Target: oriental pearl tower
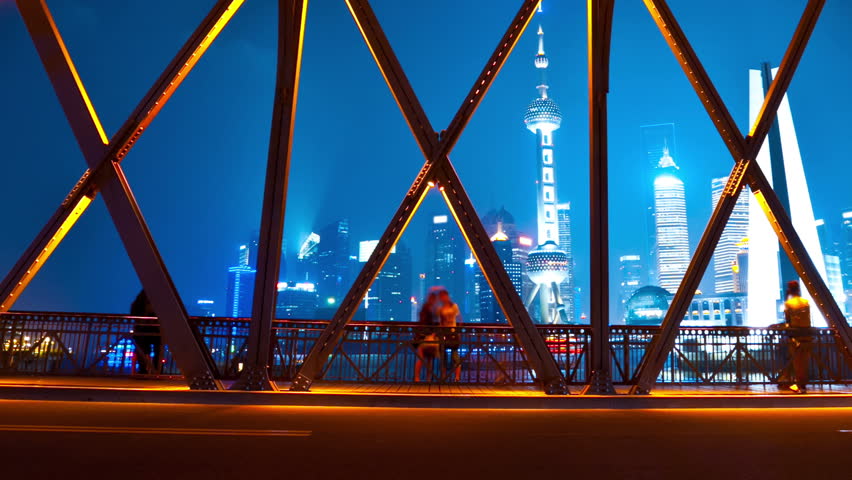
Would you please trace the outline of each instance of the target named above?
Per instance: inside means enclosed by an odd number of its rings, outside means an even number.
[[[527,308],[538,309],[538,315],[532,315],[542,323],[567,323],[567,315],[560,295],[559,284],[568,277],[569,255],[559,247],[559,227],[557,213],[556,175],[553,145],[553,132],[561,126],[562,115],[558,106],[548,95],[546,72],[549,62],[544,50],[544,32],[539,26],[538,35],[538,51],[533,63],[540,74],[540,81],[537,87],[538,97],[531,102],[524,115],[524,123],[529,130],[537,136],[537,210],[538,246],[528,254],[527,274],[536,285],[528,301]],[[537,307],[532,307],[537,298]]]

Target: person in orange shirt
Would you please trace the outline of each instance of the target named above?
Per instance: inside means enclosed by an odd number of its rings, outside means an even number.
[[[793,280],[787,283],[786,300],[784,305],[785,319],[785,327],[789,329],[790,348],[795,378],[795,383],[788,388],[797,393],[805,393],[809,379],[808,368],[810,352],[813,339],[807,330],[811,327],[810,303],[801,296],[801,289],[798,281]]]

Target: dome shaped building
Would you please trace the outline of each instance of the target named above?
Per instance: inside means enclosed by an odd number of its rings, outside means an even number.
[[[669,306],[669,299],[671,295],[668,291],[660,287],[654,286],[646,286],[638,289],[626,302],[626,316],[625,320],[627,325],[661,325]]]

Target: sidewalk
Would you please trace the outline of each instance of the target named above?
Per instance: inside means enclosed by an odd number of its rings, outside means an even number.
[[[0,377],[0,399],[13,400],[124,402],[229,405],[242,404],[251,405],[424,408],[499,408],[522,409],[646,409],[669,408],[807,408],[852,407],[852,385],[814,386],[807,395],[781,394],[774,387],[680,386],[661,386],[648,396],[628,396],[626,388],[619,387],[615,396],[580,396],[578,387],[571,388],[571,396],[547,396],[534,387],[516,386],[437,385],[421,384],[315,384],[310,392],[289,392],[287,383],[279,384],[280,392],[210,391],[190,391],[181,379],[153,379],[90,377],[16,377]]]

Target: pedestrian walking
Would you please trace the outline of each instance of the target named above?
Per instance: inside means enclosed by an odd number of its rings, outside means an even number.
[[[159,373],[162,342],[160,329],[156,319],[154,324],[138,317],[153,317],[157,316],[144,290],[141,290],[130,306],[130,316],[137,317],[134,324],[133,337],[136,348],[136,358],[137,366],[136,373],[142,375]]]
[[[796,393],[806,393],[809,380],[808,364],[813,340],[808,330],[811,326],[810,306],[808,301],[801,297],[801,289],[798,281],[793,280],[787,283],[786,300],[784,305],[785,325],[789,334],[789,345],[795,378],[795,382],[788,388]]]

